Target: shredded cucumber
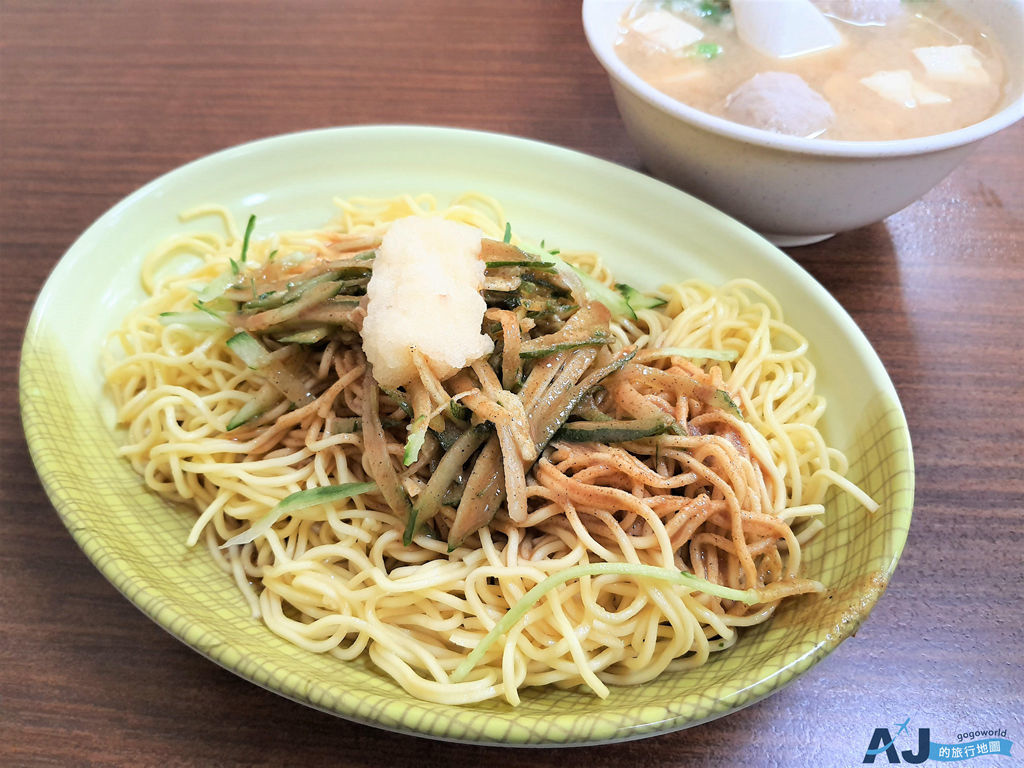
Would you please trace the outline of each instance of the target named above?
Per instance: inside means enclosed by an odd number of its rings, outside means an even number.
[[[403,462],[404,466],[409,466],[415,462],[424,443],[428,425],[428,420],[425,415],[421,415],[414,420],[410,426],[409,435],[405,447],[403,457]]]
[[[704,359],[728,362],[732,362],[736,360],[739,353],[735,350],[721,350],[702,348],[666,347],[644,353],[649,357],[667,357],[674,356],[683,357],[691,359]]]
[[[163,325],[169,325],[176,324],[185,326],[195,330],[210,331],[219,330],[228,327],[228,323],[216,315],[205,311],[194,311],[192,312],[164,312],[159,315],[159,322]]]
[[[289,334],[275,337],[277,340],[284,343],[313,344],[317,343],[325,338],[330,332],[330,328],[322,325],[317,327],[295,332]]]
[[[348,483],[335,486],[327,486],[309,489],[293,493],[281,501],[266,515],[245,531],[227,540],[219,547],[223,549],[231,546],[247,544],[265,533],[283,516],[302,509],[317,505],[330,503],[377,490],[377,485],[373,481],[364,483]]]
[[[247,259],[247,253],[249,246],[251,235],[255,226],[256,216],[252,213],[248,220],[244,235],[239,262],[245,263]]]
[[[635,310],[648,309],[659,307],[667,303],[666,300],[644,294],[627,284],[620,283],[616,285],[617,290],[622,294],[635,316]]]
[[[662,434],[668,431],[673,422],[671,418],[665,415],[645,419],[567,422],[555,433],[555,438],[571,442],[587,442],[612,443],[632,441]]]
[[[264,348],[260,342],[248,333],[244,331],[236,334],[227,340],[226,344],[250,369],[258,369],[267,367],[272,361],[270,353]]]
[[[238,281],[238,276],[229,269],[222,274],[212,280],[197,294],[197,298],[200,303],[205,303],[220,297],[224,292]]]
[[[740,590],[716,584],[681,571],[643,564],[602,562],[575,566],[549,576],[529,590],[484,637],[454,671],[450,678],[452,682],[460,682],[469,674],[498,638],[509,630],[535,604],[549,592],[566,582],[587,576],[614,574],[665,581],[718,597],[753,605],[764,600],[758,589]]]
[[[615,288],[609,287],[586,272],[564,260],[556,252],[548,251],[545,260],[550,260],[557,272],[571,271],[575,277],[582,285],[589,298],[602,304],[610,311],[613,317],[626,317],[637,319],[636,310],[654,307],[664,304],[664,300],[646,296],[630,286],[621,283]]]
[[[561,341],[545,347],[526,346],[531,342],[525,342],[520,353],[520,359],[534,359],[549,356],[560,352],[587,346],[600,346],[608,343],[610,337],[608,333],[600,329],[591,335],[577,339]]]
[[[243,405],[227,425],[228,432],[245,424],[261,415],[280,401],[280,394],[272,385],[266,384],[249,400]]]

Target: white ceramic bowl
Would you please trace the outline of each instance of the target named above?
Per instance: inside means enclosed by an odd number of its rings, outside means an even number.
[[[612,89],[627,130],[647,168],[657,176],[701,198],[756,229],[778,245],[801,245],[881,220],[919,198],[953,170],[979,141],[1024,117],[1024,0],[947,0],[948,4],[989,27],[1008,55],[1010,81],[1002,109],[988,119],[956,131],[912,139],[861,142],[809,139],[776,134],[717,118],[670,98],[645,82],[622,63],[614,50],[620,19],[633,0],[583,0],[583,26],[593,52],[609,74]]]

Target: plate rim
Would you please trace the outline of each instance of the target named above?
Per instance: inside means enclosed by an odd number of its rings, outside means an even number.
[[[765,698],[795,680],[835,649],[853,630],[827,648],[818,642],[810,659],[793,671],[791,663],[774,674],[782,679],[736,706],[718,710],[696,720],[678,716],[622,727],[606,738],[584,738],[577,740],[508,741],[486,738],[486,727],[477,728],[477,735],[463,738],[408,726],[389,724],[315,703],[311,698],[287,692],[279,685],[265,684],[215,652],[205,650],[157,616],[158,611],[146,608],[132,592],[129,575],[114,567],[101,565],[95,550],[103,543],[95,544],[87,532],[69,525],[72,503],[56,489],[38,459],[39,446],[31,433],[32,414],[26,409],[26,360],[43,329],[46,305],[63,272],[70,269],[89,240],[137,202],[199,167],[294,142],[327,139],[358,141],[360,135],[415,134],[419,140],[442,139],[492,142],[499,147],[538,152],[594,166],[596,171],[643,179],[650,189],[672,196],[681,196],[702,207],[705,215],[751,244],[776,267],[828,305],[832,319],[838,322],[845,335],[856,343],[875,380],[885,389],[895,407],[898,435],[905,450],[907,467],[907,505],[901,516],[900,535],[887,542],[893,549],[891,560],[885,564],[884,577],[888,583],[906,545],[914,498],[914,463],[909,430],[898,394],[876,351],[842,305],[802,266],[736,220],[686,193],[646,175],[604,159],[539,140],[495,132],[437,126],[386,124],[331,127],[261,138],[225,148],[187,162],[156,177],[115,203],[78,236],[56,263],[39,292],[26,327],[19,366],[19,398],[22,421],[31,458],[52,506],[90,562],[120,593],[162,629],[211,661],[252,683],[299,703],[354,722],[400,733],[451,742],[512,747],[560,747],[607,744],[655,736],[692,727],[729,714]],[[871,599],[856,624],[866,619],[884,590]],[[187,616],[180,617],[203,634],[209,631]],[[556,715],[557,719],[576,716]]]

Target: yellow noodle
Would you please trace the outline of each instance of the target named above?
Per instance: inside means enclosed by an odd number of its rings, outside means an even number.
[[[104,352],[107,381],[128,436],[121,451],[157,494],[194,504],[198,515],[187,543],[204,538],[217,562],[272,631],[311,652],[329,654],[344,662],[364,655],[411,694],[433,702],[463,704],[499,697],[515,705],[523,688],[540,685],[581,686],[603,697],[611,685],[639,685],[669,671],[690,669],[742,640],[736,629],[770,619],[778,600],[750,606],[670,583],[610,574],[585,576],[548,592],[491,647],[465,680],[452,681],[455,670],[527,592],[553,574],[590,563],[619,562],[686,570],[717,584],[741,590],[795,577],[801,569],[801,545],[821,529],[826,493],[836,486],[872,510],[878,505],[846,479],[847,459],[825,443],[817,427],[825,408],[803,336],[786,324],[777,301],[749,279],[715,287],[695,279],[660,288],[665,305],[612,324],[613,346],[708,348],[736,353],[733,361],[697,363],[668,355],[643,358],[656,376],[683,376],[729,392],[744,416],[710,408],[680,392],[618,377],[608,385],[614,407],[659,409],[692,426],[693,433],[609,446],[556,442],[538,459],[528,426],[540,395],[567,360],[590,361],[561,352],[537,364],[549,367],[515,397],[507,389],[516,373],[519,347],[534,322],[520,313],[491,309],[505,339],[500,378],[484,363],[474,367],[480,387],[465,379],[439,381],[416,355],[422,382],[414,393],[415,408],[434,421],[454,398],[496,426],[512,500],[493,520],[449,554],[446,543],[423,533],[404,545],[405,520],[376,492],[296,511],[248,544],[219,548],[297,490],[369,480],[360,433],[338,431],[338,424],[361,413],[365,367],[361,353],[337,342],[294,359],[317,398],[290,413],[284,404],[226,436],[227,423],[265,383],[223,344],[232,332],[160,323],[159,313],[191,311],[196,288],[219,276],[240,253],[239,229],[224,208],[204,208],[188,213],[222,218],[227,234],[182,235],[147,256],[141,280],[151,298],[123,321]],[[431,195],[338,200],[338,219],[317,232],[284,232],[249,243],[250,262],[265,265],[273,251],[285,263],[374,247],[390,221],[406,216],[441,216],[478,227],[491,238],[502,239],[507,219],[499,202],[471,192],[442,207]],[[386,437],[388,455],[413,503],[426,486],[437,447],[428,442],[412,466],[402,467],[402,444]],[[594,253],[563,252],[563,256],[610,286],[614,278]],[[455,510],[442,506],[436,524],[450,527]],[[381,407],[402,413],[384,398]]]

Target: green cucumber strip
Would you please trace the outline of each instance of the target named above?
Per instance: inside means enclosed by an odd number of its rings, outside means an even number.
[[[349,417],[347,418],[339,419],[332,424],[331,434],[352,433],[361,432],[361,418],[357,417]]]
[[[288,304],[296,301],[312,288],[326,282],[338,282],[344,279],[342,276],[342,270],[333,270],[301,280],[297,278],[295,281],[289,283],[287,288],[281,299],[281,304]]]
[[[609,287],[589,274],[561,258],[556,251],[549,251],[545,257],[551,259],[557,272],[572,271],[582,284],[589,298],[604,304],[614,317],[628,317],[632,319],[637,319],[635,309],[651,308],[666,303],[662,300],[645,296],[628,285],[619,283],[618,290]],[[628,289],[631,296],[635,297],[636,304],[632,304],[629,298],[620,291],[624,288]]]
[[[475,451],[488,438],[491,427],[486,422],[461,433],[437,464],[426,486],[417,498],[416,503],[408,520],[403,539],[404,545],[409,546],[420,525],[432,519],[444,503],[449,489],[456,481],[466,462]],[[461,502],[461,492],[458,498]]]
[[[513,260],[503,261],[489,261],[485,262],[485,267],[489,269],[493,268],[516,267],[533,268],[545,271],[552,271],[555,266],[554,262],[550,262],[521,260],[517,261]]]
[[[307,311],[333,297],[339,291],[339,284],[335,282],[321,282],[310,286],[293,300],[255,314],[248,314],[244,316],[248,328],[252,330],[271,330],[276,326],[293,320]]]
[[[586,346],[600,346],[610,341],[610,334],[602,328],[590,335],[579,338],[570,338],[543,346],[539,343],[544,341],[544,337],[525,342],[520,353],[520,359],[533,359],[548,356],[560,352]],[[539,342],[535,347],[534,342]]]
[[[740,407],[726,391],[717,388],[712,399],[713,404],[722,409],[730,412],[742,420],[744,418]]]
[[[581,421],[596,422],[606,422],[614,420],[612,416],[606,414],[598,409],[593,397],[593,391],[584,395],[573,410],[571,415],[577,416]],[[600,385],[594,389],[601,389]]]
[[[397,389],[385,388],[381,388],[385,395],[401,408],[404,413],[411,418],[413,415],[413,411],[412,407],[404,393]]]
[[[214,278],[197,294],[197,298],[200,303],[207,303],[219,297],[237,281],[237,275],[233,274],[230,269],[219,276]]]
[[[251,214],[248,220],[243,239],[242,247],[239,261],[242,263],[246,262],[248,249],[251,235],[255,225],[256,218],[255,214]]]
[[[446,422],[445,429],[441,431],[430,430],[436,437],[443,451],[447,452],[451,448],[462,433],[462,431],[458,425],[454,423],[450,424]]]
[[[242,307],[242,311],[256,310],[276,307],[281,305],[288,291],[278,290],[276,291],[268,291],[259,295],[252,299],[243,303]]]
[[[536,318],[546,315],[562,315],[579,309],[578,305],[570,303],[561,303],[556,300],[538,301],[530,299],[521,299],[520,303],[526,310],[529,317]]]
[[[378,490],[375,482],[349,483],[333,486],[327,486],[309,489],[293,493],[281,501],[266,515],[245,531],[225,541],[219,548],[224,549],[231,546],[247,544],[264,534],[283,516],[308,507],[336,502],[350,497]]]
[[[236,303],[230,299],[222,296],[206,302],[197,301],[193,303],[194,307],[221,319],[226,319],[226,314],[235,311],[236,307]]]
[[[159,322],[163,325],[179,324],[197,330],[211,331],[218,330],[228,327],[228,323],[215,314],[205,311],[194,311],[192,312],[164,312],[159,315]]]
[[[251,369],[256,370],[296,406],[300,406],[312,401],[314,397],[306,388],[301,380],[281,361],[275,358],[264,348],[262,344],[247,332],[243,331],[227,340],[226,345]]]
[[[737,360],[738,354],[737,350],[719,350],[704,348],[665,347],[655,350],[647,351],[645,356],[654,357],[664,357],[675,356],[693,359],[703,359],[730,362]]]
[[[416,461],[425,439],[428,423],[427,415],[421,415],[414,420],[410,426],[409,436],[406,443],[403,456],[403,465],[409,466]]]
[[[261,415],[281,400],[281,394],[269,383],[264,386],[243,405],[227,425],[228,432],[245,424]]]
[[[469,408],[457,400],[452,399],[449,404],[449,412],[452,418],[458,421],[465,421],[470,418],[471,412]]]
[[[275,337],[278,341],[286,343],[314,344],[324,339],[329,333],[330,329],[324,326],[317,327],[295,332],[280,336]]]
[[[763,599],[757,589],[740,590],[716,584],[681,571],[643,564],[602,562],[576,566],[550,575],[529,590],[484,637],[454,671],[449,679],[453,682],[461,682],[473,669],[499,637],[504,634],[535,604],[550,591],[569,581],[587,576],[614,574],[665,581],[721,598],[754,605]]]
[[[588,296],[592,299],[604,304],[614,317],[627,316],[636,320],[636,314],[624,296],[617,291],[607,286],[584,271],[566,262],[567,266],[572,269],[583,284]]]
[[[535,438],[535,446],[539,455],[566,421],[579,402],[604,380],[624,367],[636,354],[635,349],[628,348],[619,353],[618,357],[606,366],[586,375],[561,398],[557,408],[548,417],[545,421],[531,425],[531,430]]]
[[[607,343],[608,339],[607,335],[602,335],[598,334],[589,338],[576,341],[571,341],[559,343],[546,348],[527,351],[523,351],[519,354],[521,359],[533,359],[545,357],[560,352],[587,346],[599,346]]]
[[[615,285],[630,306],[632,310],[648,309],[657,307],[666,304],[666,300],[644,294],[627,284],[620,283]]]
[[[651,418],[628,420],[566,422],[555,434],[555,438],[571,442],[587,442],[612,443],[632,441],[662,434],[669,429],[671,420],[667,416],[662,418],[656,416]]]
[[[244,331],[236,334],[227,340],[226,344],[250,369],[258,369],[263,368],[271,364],[272,360],[271,356],[258,340]]]
[[[227,426],[227,431],[231,431],[241,426],[265,412],[265,408],[255,397],[243,405],[232,419]]]

